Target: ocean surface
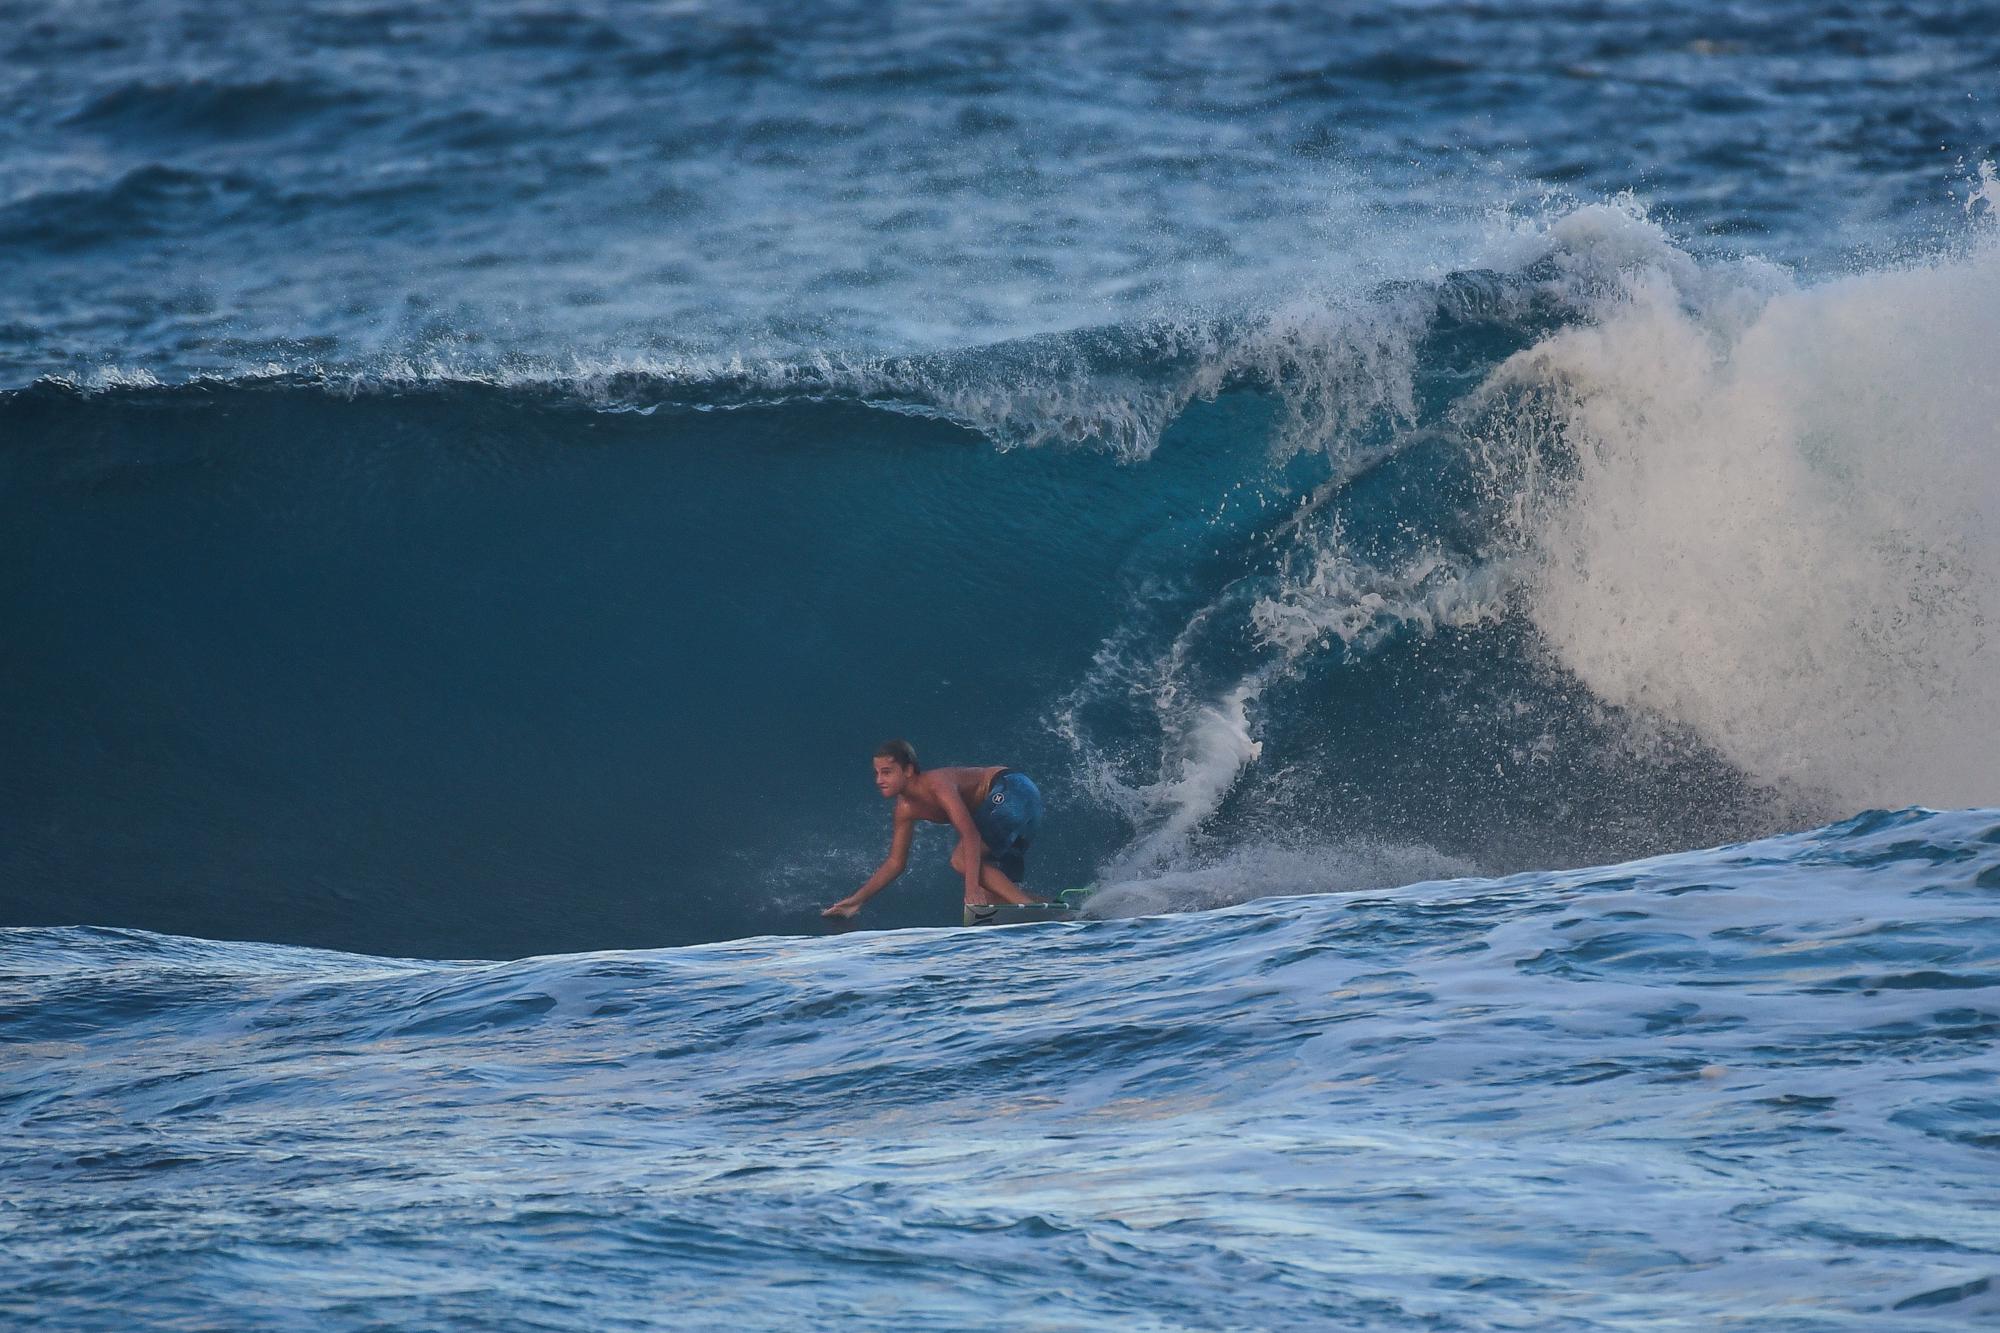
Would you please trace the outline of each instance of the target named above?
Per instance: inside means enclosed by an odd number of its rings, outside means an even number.
[[[44,1329],[863,1327],[1872,1330],[2000,1324],[2000,11],[1991,4],[785,4],[0,2],[0,1255],[0,1323]],[[1050,800],[1028,887],[1102,886],[1081,922],[963,931],[945,831],[920,834],[911,872],[838,931],[817,915],[875,869],[889,839],[868,756],[893,735],[934,763],[1004,763],[1032,773]]]

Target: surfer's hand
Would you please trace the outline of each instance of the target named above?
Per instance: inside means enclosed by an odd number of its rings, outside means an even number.
[[[823,910],[821,915],[826,918],[833,918],[850,919],[857,915],[861,907],[859,902],[851,897],[841,900]]]

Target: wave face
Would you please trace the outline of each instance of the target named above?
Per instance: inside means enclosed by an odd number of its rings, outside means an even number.
[[[1037,853],[1037,886],[1197,876],[1194,903],[1587,862],[1720,842],[1875,804],[1975,805],[2000,799],[2000,683],[1985,636],[2000,615],[2000,498],[1991,461],[2000,390],[1981,366],[2000,339],[2000,252],[1983,233],[1928,260],[1809,285],[1761,261],[1696,261],[1633,206],[1592,205],[1518,237],[1509,262],[1329,305],[1306,298],[1255,317],[1120,326],[924,357],[743,365],[725,373],[617,366],[477,379],[438,372],[39,384],[4,398],[6,586],[4,870],[14,923],[82,921],[423,956],[497,956],[798,931],[875,866],[887,827],[865,765],[883,736],[908,734],[931,761],[1009,762],[1038,776],[1059,811]],[[951,895],[942,873],[880,901],[883,924],[949,920]]]
[[[1818,832],[1592,870],[1428,883],[1378,893],[1269,899],[1226,911],[973,931],[913,931],[473,964],[417,963],[101,929],[0,929],[0,1131],[12,1186],[0,1233],[17,1258],[3,1302],[17,1326],[73,1329],[239,1325],[597,1329],[626,1326],[771,1327],[847,1322],[904,1327],[977,1327],[999,1310],[1048,1326],[1855,1329],[1967,1327],[2000,1316],[1991,1162],[2000,1131],[1992,1052],[1999,1029],[2000,811],[1872,813]]]

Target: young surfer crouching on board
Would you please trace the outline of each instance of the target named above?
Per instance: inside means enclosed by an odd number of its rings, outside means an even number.
[[[952,767],[923,772],[909,743],[894,739],[879,747],[873,758],[874,781],[881,795],[894,801],[892,845],[885,861],[859,890],[824,910],[822,916],[849,918],[906,869],[915,820],[952,825],[961,837],[950,864],[964,876],[966,905],[1042,903],[1019,888],[1017,882],[1025,873],[1024,856],[1039,827],[1043,807],[1040,792],[1026,775],[1006,767]]]

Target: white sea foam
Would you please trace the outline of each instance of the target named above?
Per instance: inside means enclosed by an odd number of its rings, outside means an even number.
[[[1150,872],[1109,873],[1091,901],[1086,914],[1099,919],[1212,909],[1270,896],[1364,891],[1476,875],[1473,864],[1422,845],[1359,840],[1331,844],[1253,845],[1234,848],[1222,857]]]
[[[1175,721],[1177,736],[1160,780],[1134,793],[1154,815],[1144,834],[1125,849],[1102,873],[1113,878],[1177,863],[1194,831],[1216,810],[1241,773],[1261,753],[1262,743],[1253,737],[1248,710],[1268,680],[1268,672],[1259,672],[1241,681],[1216,700],[1196,702]]]
[[[1690,731],[1755,780],[1831,807],[2000,801],[2000,680],[1989,630],[2000,618],[2000,366],[2000,244],[1984,230],[1947,256],[1810,286],[1760,260],[1697,260],[1629,199],[1580,208],[1498,242],[1495,261],[1542,277],[1546,294],[1582,318],[1505,362],[1454,413],[1470,447],[1494,458],[1498,529],[1474,552],[1430,546],[1384,565],[1361,559],[1337,523],[1299,521],[1279,534],[1287,553],[1268,585],[1231,584],[1202,606],[1159,660],[1135,669],[1120,649],[1125,688],[1150,700],[1159,720],[1160,762],[1152,781],[1121,780],[1104,755],[1081,756],[1141,831],[1105,872],[1115,877],[1185,866],[1200,832],[1261,753],[1259,698],[1302,661],[1327,650],[1367,653],[1392,636],[1493,622],[1524,606],[1560,664],[1639,727],[1663,723]],[[1313,375],[1271,360],[1267,376],[1311,427],[1290,441],[1343,448],[1358,417],[1318,411],[1318,396],[1352,383],[1358,410],[1407,422],[1417,325],[1346,317],[1346,334],[1278,341],[1293,351],[1316,345],[1333,363]],[[1197,690],[1186,667],[1191,642],[1245,632],[1265,653],[1230,681]],[[1973,207],[1998,189],[1988,168],[1967,201]],[[1372,355],[1361,355],[1352,329],[1373,329]]]
[[[2000,174],[1992,161],[1983,161],[1978,164],[1975,178],[1968,183],[1964,209],[1968,217],[1991,223],[2000,223]]]
[[[1597,290],[1595,321],[1565,329],[1501,365],[1486,388],[1489,427],[1516,442],[1558,440],[1575,461],[1522,509],[1534,561],[1530,613],[1560,659],[1603,700],[1682,721],[1751,776],[1849,804],[1972,804],[2000,800],[2000,668],[1991,629],[2000,618],[2000,248],[1990,236],[1934,261],[1801,287],[1762,266],[1698,266],[1635,212],[1594,209],[1568,220],[1553,239],[1577,293]]]
[[[1499,619],[1506,609],[1511,566],[1501,562],[1471,566],[1439,550],[1428,551],[1383,570],[1356,559],[1336,527],[1330,538],[1308,550],[1300,575],[1285,580],[1274,594],[1258,600],[1250,611],[1250,622],[1261,639],[1291,658],[1336,640],[1351,649],[1365,651],[1395,633],[1408,630],[1427,635],[1447,627],[1463,627]]]

